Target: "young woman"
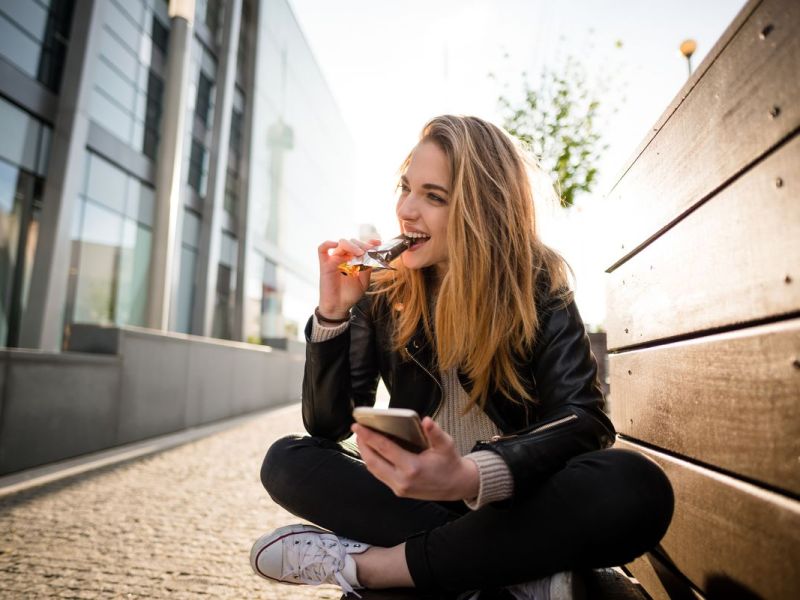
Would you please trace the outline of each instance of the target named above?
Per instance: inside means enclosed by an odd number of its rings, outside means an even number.
[[[260,476],[272,499],[298,517],[320,526],[292,525],[263,536],[253,546],[250,563],[260,576],[288,583],[338,583],[347,593],[360,588],[415,587],[439,599],[469,591],[489,590],[480,597],[568,598],[576,570],[624,564],[654,546],[666,532],[674,503],[670,483],[657,465],[637,453],[610,448],[616,431],[604,413],[595,360],[569,287],[565,262],[537,238],[532,191],[523,154],[501,129],[476,117],[441,116],[429,122],[402,167],[396,213],[402,233],[420,239],[394,262],[395,270],[363,272],[357,277],[342,276],[337,265],[376,245],[344,240],[319,245],[320,303],[306,328],[307,348],[302,407],[308,437],[290,436],[277,441],[268,451]],[[380,377],[391,394],[390,406],[415,409],[420,415],[431,448],[415,455],[376,432],[353,423],[353,407],[373,405]],[[357,444],[345,439],[355,432]]]

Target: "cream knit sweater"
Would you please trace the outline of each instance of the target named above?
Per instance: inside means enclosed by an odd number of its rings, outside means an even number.
[[[440,373],[444,396],[442,403],[435,417],[435,422],[452,437],[459,453],[476,464],[479,471],[479,492],[476,498],[464,501],[471,510],[476,510],[489,503],[510,498],[513,493],[513,481],[511,473],[505,461],[496,453],[489,450],[469,452],[478,440],[486,440],[501,433],[496,426],[482,410],[474,409],[462,415],[468,401],[468,395],[461,385],[457,375],[457,369],[454,368]],[[323,342],[347,331],[349,322],[336,326],[327,326],[320,324],[314,315],[312,323],[311,342]]]

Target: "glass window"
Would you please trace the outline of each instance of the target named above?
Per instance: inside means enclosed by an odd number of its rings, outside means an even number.
[[[51,0],[49,4],[50,8],[48,26],[44,42],[42,46],[42,53],[40,61],[38,80],[58,94],[62,77],[68,41],[70,36],[70,30],[74,5],[74,0]]]
[[[262,285],[260,320],[260,334],[262,339],[284,337],[284,331],[282,315],[282,294],[279,289],[276,263],[265,258]]]
[[[18,168],[0,160],[0,343],[6,344],[11,306],[14,275],[17,261],[22,205],[16,198],[19,181],[22,175]]]
[[[0,137],[0,158],[4,158],[9,162],[35,172],[37,165],[37,153],[40,137],[40,122],[12,104],[0,98]]]
[[[242,147],[243,133],[243,120],[244,116],[242,111],[238,110],[234,107],[231,116],[230,143],[230,149],[235,155],[235,162],[237,169]]]
[[[161,117],[161,104],[163,96],[163,80],[151,69],[149,73],[147,93],[147,101],[145,117],[145,124],[144,153],[155,161],[159,139],[159,129]]]
[[[92,153],[87,153],[86,175],[80,209],[73,222],[73,242],[66,314],[67,322],[88,322],[144,325],[147,297],[149,264],[152,240],[149,223],[152,219],[153,192],[150,188],[104,159]]]
[[[118,299],[116,323],[145,326],[149,265],[152,234],[148,228],[139,225],[133,220],[125,219],[120,256]]]
[[[133,120],[132,116],[118,105],[111,100],[98,87],[92,90],[91,104],[92,110],[90,115],[92,119],[104,127],[111,133],[126,143],[130,143],[132,134]]]
[[[188,183],[198,194],[204,197],[206,192],[206,181],[207,155],[205,147],[193,138],[192,142],[188,175]]]
[[[224,203],[224,209],[234,217],[235,217],[237,213],[239,180],[237,174],[232,170],[228,168],[226,176]]]
[[[197,251],[184,246],[181,250],[181,255],[179,285],[177,303],[177,314],[176,331],[184,333],[191,333],[191,324],[195,290],[194,284],[197,255]]]
[[[43,185],[43,180],[3,160],[0,160],[0,345],[13,346],[18,345],[19,325],[27,299],[30,277],[38,234],[38,225]]]
[[[154,15],[157,16],[164,26],[168,27],[169,22],[168,5],[168,0],[149,0],[150,6],[152,10]]]
[[[147,108],[148,100],[146,92],[139,92],[137,95],[136,104],[136,108],[134,114],[135,121],[140,123],[144,126],[147,116]]]
[[[205,23],[214,39],[219,42],[218,37],[220,33],[220,27],[222,20],[223,12],[223,4],[222,0],[197,0],[195,11],[195,17],[197,21]]]
[[[42,123],[40,141],[35,172],[43,177],[46,174],[49,157],[50,144],[52,136],[52,129]]]
[[[235,311],[235,282],[236,274],[235,269],[220,263],[218,267],[216,296],[211,335],[214,337],[224,339],[232,339],[233,335],[233,322]]]
[[[139,59],[142,65],[146,67],[149,67],[151,63],[153,42],[149,36],[142,36],[140,40]]]
[[[104,29],[100,36],[100,53],[121,72],[129,75],[132,80],[135,81],[137,72],[138,62],[135,51],[122,44],[109,30]]]
[[[48,16],[47,10],[42,6],[31,0],[13,0],[3,7],[2,11],[10,16],[21,29],[40,42],[44,40]]]
[[[21,70],[32,78],[37,77],[40,52],[40,45],[33,39],[8,20],[4,15],[0,14],[0,53]]]
[[[134,23],[131,18],[127,13],[123,13],[119,7],[113,2],[107,2],[105,10],[105,25],[109,29],[133,52],[137,52],[139,47],[139,41],[142,35],[138,24]]]
[[[160,141],[160,137],[157,130],[146,126],[145,125],[143,143],[143,153],[152,160],[156,160],[157,156],[158,148]]]
[[[126,0],[119,2],[116,0],[111,0],[116,4],[129,16],[132,21],[138,24],[140,28],[143,28],[145,12],[145,3],[141,0]]]
[[[36,2],[32,0],[15,0],[10,6],[8,1],[0,4],[0,54],[6,57],[9,61],[31,77],[35,78],[57,94],[59,88],[74,4],[74,0],[51,0],[47,2]]]
[[[144,147],[145,127],[143,122],[134,119],[131,139],[131,143],[133,147],[138,149]]]
[[[13,212],[19,168],[0,159],[0,214],[5,215]],[[0,239],[8,240],[8,236],[6,235]]]
[[[195,114],[206,127],[209,128],[209,118],[212,101],[212,93],[214,86],[212,80],[202,72],[199,75],[197,90],[197,97],[195,105]]]
[[[235,311],[236,267],[238,244],[238,240],[230,234],[223,231],[220,240],[220,253],[217,276],[215,305],[212,323],[212,336],[231,340],[233,336]]]
[[[219,262],[227,266],[235,268],[237,260],[238,241],[237,238],[226,232],[222,232],[220,243],[220,257]]]
[[[127,176],[119,169],[97,155],[89,153],[89,169],[86,193],[89,198],[107,206],[120,213],[124,212],[127,183]]]
[[[153,221],[154,199],[154,189],[133,178],[128,178],[128,193],[126,207],[126,215],[144,225],[152,226]]]
[[[200,217],[192,211],[184,209],[184,213],[182,233],[182,243],[192,248],[198,248],[199,244],[201,221]]]
[[[120,215],[88,200],[85,204],[79,251],[77,286],[73,322],[87,322],[109,324],[114,322],[114,292],[116,285],[119,250],[118,244],[121,235],[123,219]]]
[[[154,14],[152,18],[152,23],[151,36],[155,47],[156,47],[165,55],[167,54],[169,38],[169,30]]]
[[[96,65],[96,77],[97,87],[103,90],[108,97],[112,98],[119,104],[125,107],[129,112],[133,112],[136,98],[136,89],[134,83],[121,74],[117,69],[109,65],[106,58],[101,56]]]

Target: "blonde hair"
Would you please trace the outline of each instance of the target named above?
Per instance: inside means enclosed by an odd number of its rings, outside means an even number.
[[[445,115],[430,120],[420,133],[420,142],[433,142],[446,154],[450,168],[450,208],[447,227],[448,269],[439,283],[433,308],[428,304],[433,290],[433,267],[417,270],[407,269],[399,258],[393,265],[396,271],[376,272],[373,276],[373,293],[384,296],[393,317],[393,348],[401,352],[421,322],[428,340],[433,341],[438,369],[445,370],[457,366],[472,380],[468,407],[484,407],[489,393],[495,389],[513,400],[535,402],[526,389],[516,367],[532,350],[537,338],[541,317],[537,299],[538,294],[554,295],[566,302],[571,297],[567,273],[569,266],[560,255],[542,243],[537,234],[532,190],[528,170],[536,167],[509,135],[497,127],[479,118]],[[401,172],[407,170],[413,150],[401,165]]]

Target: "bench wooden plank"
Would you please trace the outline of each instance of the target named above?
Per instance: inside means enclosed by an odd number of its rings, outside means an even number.
[[[750,165],[800,126],[800,76],[800,35],[800,3],[793,0],[764,0],[753,12],[652,140],[608,196],[612,213],[619,216],[620,227],[617,242],[607,259],[610,272],[680,219],[699,202]],[[773,28],[762,36],[768,25]]]
[[[704,596],[684,581],[683,577],[657,559],[652,553],[647,553],[625,566],[642,586],[646,589],[649,596],[654,600],[704,600]]]
[[[800,167],[800,136],[796,136],[745,175],[695,211],[609,275],[607,304],[611,309],[606,321],[609,349],[613,350],[661,339],[800,311]]]
[[[720,468],[800,495],[800,367],[793,361],[800,360],[800,318],[787,321],[641,350],[611,355],[609,361],[614,393],[610,400],[612,421],[619,433]]]
[[[646,448],[619,438],[616,447],[638,450],[658,463],[666,472],[674,489],[676,505],[672,523],[660,545],[667,556],[698,590],[711,597],[710,591],[723,589],[741,591],[741,595],[731,595],[727,597],[744,597],[745,591],[769,599],[795,600],[800,586],[800,502],[790,498],[655,450]]]

